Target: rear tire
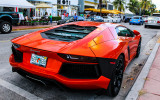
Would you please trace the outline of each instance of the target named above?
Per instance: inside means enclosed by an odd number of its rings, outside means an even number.
[[[3,33],[10,33],[12,31],[12,27],[11,23],[10,23],[6,21],[2,21],[0,24],[0,31]]]
[[[138,58],[140,54],[141,44],[141,39],[140,39],[136,53],[135,59],[136,58]]]
[[[118,59],[114,67],[112,72],[112,76],[107,90],[106,91],[107,95],[113,97],[117,96],[120,90],[122,82],[123,77],[124,65],[124,59],[123,55],[120,55],[118,58]]]
[[[148,26],[146,25],[143,27],[148,28]]]

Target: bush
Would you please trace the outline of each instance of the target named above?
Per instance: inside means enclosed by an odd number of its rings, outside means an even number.
[[[56,17],[52,17],[52,21],[57,21],[61,20],[61,17],[57,16]]]

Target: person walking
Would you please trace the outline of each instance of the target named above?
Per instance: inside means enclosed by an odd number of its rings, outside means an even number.
[[[51,26],[52,24],[52,17],[51,12],[49,17],[50,21]]]
[[[77,21],[78,17],[77,18],[76,12],[74,16],[73,15],[74,21]]]

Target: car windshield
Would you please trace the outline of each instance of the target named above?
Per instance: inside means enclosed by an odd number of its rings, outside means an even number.
[[[78,19],[85,19],[83,17],[79,16],[78,15]]]
[[[98,19],[104,19],[100,16],[96,16],[93,18]]]
[[[133,17],[133,19],[139,19],[139,17]]]
[[[86,26],[70,25],[64,25],[66,26],[57,27],[59,28],[52,29],[48,31],[46,31],[42,33],[41,32],[42,37],[54,40],[60,41],[64,41],[69,42],[84,38],[84,37],[96,29],[98,27],[90,26]]]
[[[156,17],[148,17],[148,20],[158,20],[158,18]]]
[[[65,17],[65,20],[68,20],[74,17],[70,16],[69,17]]]

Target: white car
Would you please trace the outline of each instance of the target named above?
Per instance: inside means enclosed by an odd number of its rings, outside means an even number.
[[[121,20],[120,16],[114,16],[113,18],[113,22],[116,23],[120,23],[121,21]]]
[[[108,22],[113,23],[113,18],[110,16],[104,16],[103,19],[104,17],[104,22]]]

